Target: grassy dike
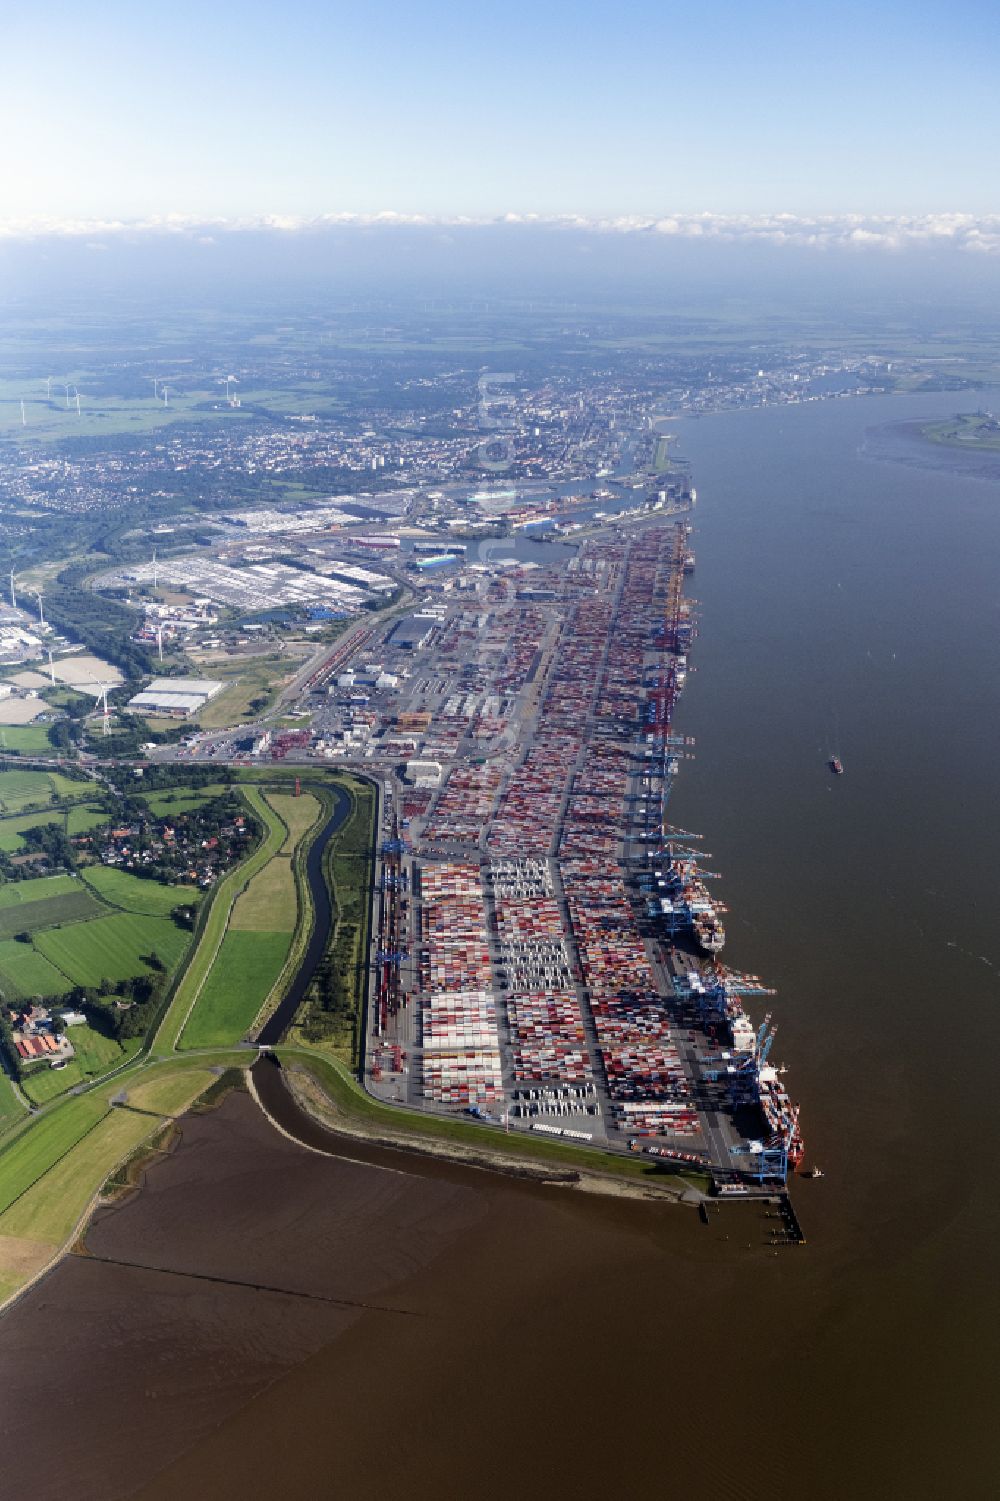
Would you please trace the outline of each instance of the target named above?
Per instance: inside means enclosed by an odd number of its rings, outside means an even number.
[[[643,1184],[676,1197],[688,1188],[707,1193],[710,1181],[705,1174],[671,1172],[646,1156],[621,1157],[595,1149],[519,1132],[508,1133],[470,1121],[441,1117],[399,1106],[382,1104],[366,1092],[343,1062],[297,1046],[282,1046],[274,1050],[284,1069],[308,1075],[330,1106],[319,1119],[331,1128],[388,1144],[488,1166],[491,1158],[505,1158],[532,1166],[581,1173],[635,1185]]]
[[[305,954],[315,918],[312,897],[306,876],[306,866],[310,851],[334,811],[335,803],[330,791],[312,783],[308,788],[308,794],[318,809],[310,822],[290,831],[285,850],[289,855],[297,905],[297,917],[288,954],[280,972],[254,1019],[250,1032],[255,1038],[284,997]]]

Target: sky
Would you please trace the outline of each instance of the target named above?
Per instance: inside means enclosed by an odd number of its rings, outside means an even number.
[[[233,4],[104,0],[93,6],[50,0],[43,6],[4,6],[0,88],[0,231],[182,216],[188,221],[311,220],[323,215],[395,213],[439,219],[574,215],[585,221],[680,216],[924,216],[960,212],[976,217],[1000,211],[995,165],[1000,151],[1000,6],[978,0],[798,0],[617,0],[506,0],[498,6],[395,0],[247,0]]]

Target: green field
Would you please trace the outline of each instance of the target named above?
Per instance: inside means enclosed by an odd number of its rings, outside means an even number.
[[[64,800],[84,800],[93,794],[93,784],[88,781],[75,781],[59,773],[28,770],[0,771],[0,810],[4,813],[19,813],[34,805],[48,805],[54,796]]]
[[[295,880],[289,856],[277,853],[253,879],[244,893],[237,899],[230,919],[229,931],[268,932],[293,932],[297,918],[297,896]]]
[[[267,802],[287,826],[287,833],[281,849],[253,879],[236,901],[229,923],[229,931],[254,931],[266,933],[293,932],[298,919],[298,894],[291,858],[292,852],[319,817],[321,805],[316,797],[304,792],[297,798],[290,794],[268,792]]]
[[[61,811],[53,812],[40,810],[33,814],[24,814],[13,817],[0,818],[0,850],[13,855],[25,853],[26,847],[21,837],[23,831],[34,827],[58,825],[63,826],[66,815]]]
[[[30,944],[20,943],[12,939],[0,940],[0,989],[8,999],[64,994],[72,988],[70,981]]]
[[[180,1044],[184,1049],[224,1046],[239,1041],[250,1028],[281,971],[290,946],[291,932],[229,931],[224,938],[217,958],[198,998],[197,1004],[183,1032]]]
[[[15,1093],[11,1082],[5,1073],[0,1072],[0,1136],[4,1133],[8,1128],[23,1117],[26,1111]]]
[[[37,771],[0,771],[0,807],[5,813],[20,812],[25,807],[36,803],[43,804],[50,800],[54,790],[48,773]]]
[[[171,818],[200,808],[231,789],[222,784],[210,784],[196,790],[167,790],[140,795],[140,800],[144,802],[153,816],[159,818]]]
[[[191,936],[168,919],[123,912],[35,934],[34,946],[76,985],[98,986],[103,978],[112,981],[129,978],[153,970],[144,957],[155,951],[168,972],[178,964]]]
[[[229,663],[213,664],[213,675],[231,679],[230,684],[205,706],[198,716],[198,724],[204,728],[225,728],[253,718],[250,702],[263,697],[270,703],[280,687],[302,664],[302,660],[284,656],[268,656],[257,658],[247,658],[232,672]]]
[[[81,883],[76,883],[75,890],[12,907],[0,908],[0,940],[10,938],[22,931],[30,932],[34,938],[38,930],[53,928],[58,924],[77,924],[86,919],[98,916],[104,909],[95,896]],[[30,887],[34,882],[18,883]]]
[[[66,814],[66,829],[67,835],[72,836],[88,832],[94,828],[111,822],[110,815],[97,805],[88,803],[70,808]]]
[[[105,1074],[137,1050],[138,1039],[130,1040],[126,1048],[87,1025],[76,1025],[68,1030],[67,1035],[75,1050],[76,1056],[61,1069],[53,1069],[48,1066],[26,1070],[22,1079],[22,1090],[34,1103],[42,1104],[81,1082]]]
[[[290,854],[306,832],[315,824],[321,811],[321,806],[317,798],[304,789],[297,798],[294,794],[282,792],[272,792],[268,794],[268,801],[285,823],[288,829],[288,835],[282,848],[282,853]]]
[[[216,959],[208,973],[178,1045],[186,1049],[234,1043],[246,1035],[280,975],[288,957],[299,914],[298,891],[290,853],[320,816],[321,803],[309,793],[296,798],[292,794],[267,792],[262,805],[267,809],[268,836],[265,847],[269,855],[234,902]]]
[[[0,885],[0,911],[9,908],[28,905],[39,900],[70,894],[81,889],[81,882],[72,875],[59,874],[20,882],[11,882]]]
[[[33,444],[124,434],[133,435],[151,434],[182,421],[240,422],[250,416],[249,407],[231,408],[224,402],[224,388],[208,385],[187,391],[171,384],[167,376],[168,403],[155,399],[152,388],[140,398],[89,394],[87,371],[61,374],[48,395],[44,381],[39,383],[35,392],[7,379],[0,383],[0,433]],[[74,393],[66,406],[65,385],[80,392],[79,413]],[[25,400],[25,423],[22,427],[20,400]]]
[[[82,878],[94,892],[112,906],[134,913],[165,918],[179,905],[195,905],[203,895],[196,886],[177,884],[165,884],[135,876],[129,872],[102,865],[93,865],[82,870]]]
[[[104,1117],[109,1109],[101,1091],[95,1091],[71,1098],[30,1125],[15,1136],[0,1143],[0,1222],[12,1203]]]
[[[0,748],[17,751],[35,756],[42,755],[55,755],[56,751],[49,739],[47,724],[30,724],[26,725],[0,725]]]
[[[85,800],[94,795],[95,785],[91,780],[76,780],[57,772],[43,773],[51,784],[54,794],[65,800],[74,801]]]

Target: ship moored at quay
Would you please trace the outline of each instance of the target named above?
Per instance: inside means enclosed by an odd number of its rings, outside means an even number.
[[[382,708],[384,733],[405,731],[414,764],[436,772],[417,781],[385,775],[365,1084],[379,1097],[442,1114],[462,1112],[497,1130],[540,1132],[616,1152],[636,1152],[711,1175],[719,1193],[773,1192],[804,1156],[798,1112],[770,1055],[775,1031],[769,1015],[754,1026],[743,1001],[772,994],[758,979],[722,965],[725,905],[713,896],[700,838],[666,822],[672,787],[694,747],[673,725],[696,629],[695,603],[682,592],[693,567],[689,524],[651,519],[627,530],[610,519],[565,558],[523,572],[515,563],[490,572],[472,602],[457,588],[440,601],[429,638],[411,650],[397,686]]]

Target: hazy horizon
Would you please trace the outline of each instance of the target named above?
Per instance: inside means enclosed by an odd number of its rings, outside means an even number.
[[[978,0],[841,1],[837,6],[723,0],[706,11],[666,0],[613,7],[604,0],[550,0],[545,6],[512,0],[500,16],[428,0],[419,6],[376,0],[360,10],[339,0],[289,0],[280,9],[251,0],[236,13],[175,0],[168,13],[110,0],[94,11],[55,0],[42,11],[23,8],[5,17],[3,213],[11,219],[130,219],[175,214],[205,218],[273,215],[311,218],[329,212],[491,216],[510,212],[602,218],[680,214],[990,214],[997,206],[993,182],[983,168],[1000,142],[1000,109],[995,66],[1000,16]]]

